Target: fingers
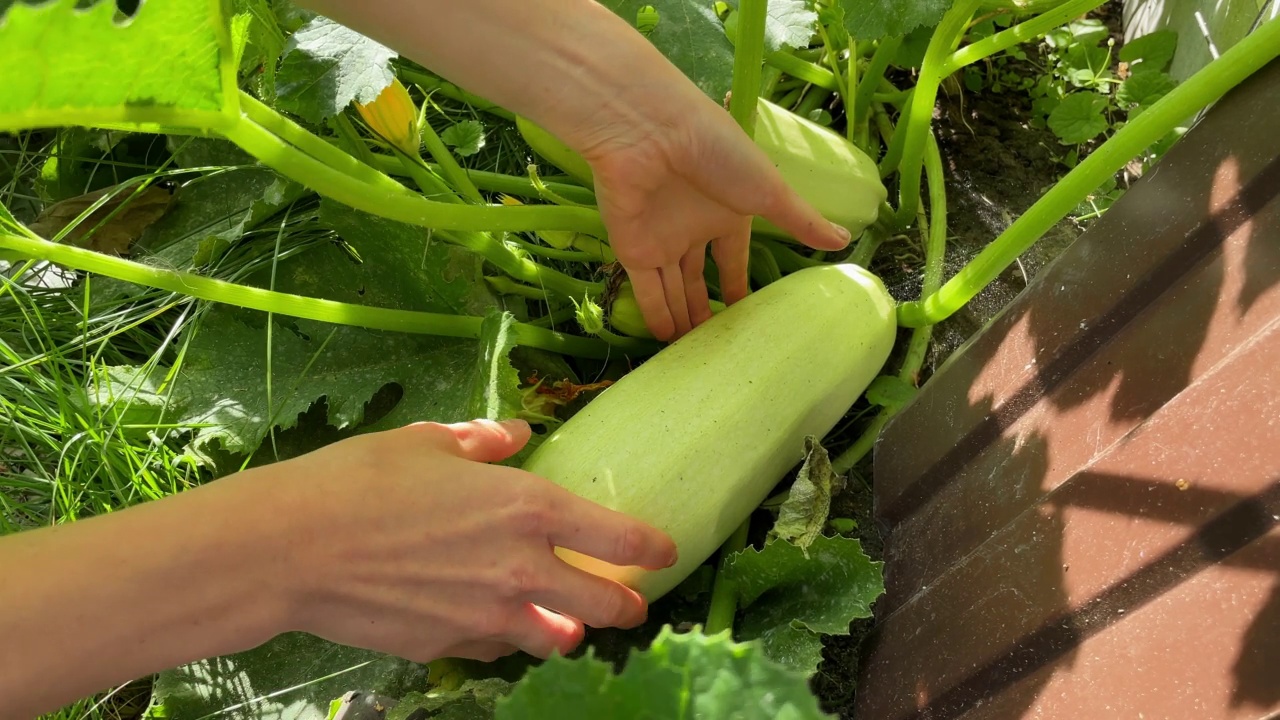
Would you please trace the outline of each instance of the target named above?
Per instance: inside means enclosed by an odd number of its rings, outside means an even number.
[[[685,278],[680,265],[669,265],[660,270],[668,310],[674,322],[675,330],[674,337],[678,338],[688,333],[692,328],[688,303],[685,292]]]
[[[773,201],[766,204],[757,214],[764,218],[805,245],[820,250],[838,250],[847,246],[851,237],[848,230],[825,219],[822,215],[779,179],[779,184],[772,193]]]
[[[691,324],[695,327],[710,319],[713,314],[710,307],[708,291],[703,273],[705,265],[705,248],[699,246],[688,253],[681,261],[681,271]]]
[[[557,491],[550,517],[554,519],[546,528],[547,539],[552,545],[565,548],[618,566],[636,566],[652,570],[664,569],[675,564],[678,558],[677,548],[673,540],[666,534],[653,527],[628,516],[584,499],[557,486],[553,486]]]
[[[408,427],[420,433],[427,443],[463,459],[484,463],[499,462],[519,452],[531,438],[531,429],[527,422],[513,419],[500,422],[488,420],[480,420],[446,425],[438,423],[417,423]]]
[[[585,634],[585,628],[580,621],[530,603],[524,603],[516,608],[514,616],[510,619],[506,636],[502,641],[509,643],[534,656],[545,659],[556,653],[565,656],[580,644]]]
[[[749,292],[748,279],[748,268],[750,248],[750,231],[748,222],[746,232],[720,238],[712,243],[712,253],[720,273],[720,287],[725,303],[730,305],[745,298]]]
[[[644,317],[648,329],[658,340],[667,341],[673,337],[676,331],[676,323],[668,306],[661,274],[656,270],[628,272],[631,281],[637,303]]]
[[[533,603],[572,617],[595,628],[614,627],[629,629],[643,624],[647,618],[647,602],[639,593],[613,580],[574,567],[553,555],[549,560],[550,566],[544,574],[548,581],[547,591],[531,593],[529,598]]]
[[[762,217],[805,245],[822,250],[837,250],[845,247],[851,241],[849,231],[828,221],[787,184],[779,171],[769,160],[766,154],[736,127],[720,118],[722,124],[719,132],[709,130],[695,163],[691,163],[692,175],[689,179],[700,191],[741,215]]]
[[[456,658],[469,659],[488,663],[517,652],[521,649],[509,643],[495,641],[474,641],[461,643],[446,648],[438,653],[439,658]]]

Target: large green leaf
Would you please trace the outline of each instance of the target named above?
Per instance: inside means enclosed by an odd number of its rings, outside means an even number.
[[[589,655],[571,661],[557,656],[530,671],[508,696],[498,701],[498,720],[557,720],[561,718],[608,718],[612,720],[638,720],[650,718],[698,718],[702,720],[804,720],[826,718],[807,685],[805,675],[768,660],[756,644],[733,643],[726,633],[709,637],[698,631],[677,634],[667,626],[647,650],[632,653],[621,674],[614,674],[610,665]]]
[[[760,550],[748,548],[733,555],[728,562],[727,577],[735,582],[741,594],[744,614],[739,630],[743,639],[761,639],[771,658],[810,672],[814,669],[818,651],[816,634],[847,634],[853,620],[870,617],[872,604],[884,591],[882,563],[870,561],[857,539],[818,535],[808,547],[807,553],[798,546],[785,540],[771,540]]]
[[[648,36],[651,42],[677,67],[716,102],[721,102],[730,88],[732,79],[733,49],[715,12],[712,0],[601,0],[603,4],[634,25],[640,8],[651,5],[658,11],[659,21]]]
[[[211,424],[197,437],[196,448],[216,439],[229,452],[252,452],[273,427],[292,428],[300,415],[323,397],[331,427],[350,430],[364,421],[365,405],[384,386],[397,385],[403,394],[399,402],[368,429],[389,428],[420,420],[459,421],[517,407],[517,397],[493,397],[491,393],[514,395],[515,376],[505,355],[511,345],[505,321],[492,320],[485,325],[491,334],[482,341],[395,333],[281,317],[272,321],[270,370],[268,374],[267,325],[263,314],[219,305],[207,313],[189,347],[174,393],[183,409],[179,421]],[[382,307],[472,315],[497,313],[497,304],[480,279],[480,258],[441,241],[433,242],[427,230],[386,220],[325,201],[320,216],[359,255],[359,261],[335,245],[322,246],[278,264],[275,289],[285,292]],[[249,282],[264,286],[270,278],[265,271]]]
[[[158,675],[148,718],[156,720],[194,720],[216,714],[220,720],[326,720],[330,702],[352,689],[397,697],[425,686],[428,674],[426,668],[397,658],[330,643],[304,633],[289,633],[245,653],[201,661]]]
[[[319,123],[343,111],[351,102],[368,103],[376,99],[395,77],[389,62],[398,56],[394,51],[349,28],[323,17],[315,17],[289,38],[276,81],[279,108],[295,113],[313,123]]]
[[[0,130],[130,121],[213,127],[232,121],[236,106],[235,70],[228,25],[224,22],[222,0],[167,0],[142,3],[134,18],[120,20],[114,1],[102,0],[83,10],[77,9],[78,0],[56,0],[40,5],[15,3],[0,22]]]
[[[955,0],[838,0],[835,6],[842,16],[843,26],[856,41],[869,41],[886,37],[903,36],[918,28],[936,24],[953,4]]]

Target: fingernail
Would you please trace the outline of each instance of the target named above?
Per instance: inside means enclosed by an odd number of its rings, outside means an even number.
[[[848,244],[851,239],[850,231],[846,228],[835,223],[831,223],[833,228],[844,244]]]
[[[499,424],[509,431],[522,431],[529,427],[529,423],[522,419],[516,418],[512,418],[501,421]]]

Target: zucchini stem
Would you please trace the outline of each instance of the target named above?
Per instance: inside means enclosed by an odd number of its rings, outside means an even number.
[[[34,259],[42,260],[84,272],[94,273],[203,300],[266,312],[336,324],[390,331],[473,339],[479,339],[484,318],[366,306],[285,293],[233,283],[187,272],[163,269],[89,250],[0,231],[0,248]],[[651,354],[657,350],[654,343],[638,339],[622,338],[611,343],[552,331],[518,322],[512,329],[517,344],[584,358],[607,359],[613,349],[636,354]]]
[[[899,310],[899,324],[905,327],[918,327],[937,323],[953,314],[980,292],[1044,234],[1123,166],[1204,108],[1217,101],[1245,79],[1280,55],[1280,17],[1266,22],[1126,124],[1065,176],[939,290],[918,301],[903,304]]]

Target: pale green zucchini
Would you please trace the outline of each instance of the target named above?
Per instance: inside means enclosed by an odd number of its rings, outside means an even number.
[[[680,548],[677,566],[657,572],[608,564],[561,548],[556,551],[571,564],[623,582],[652,600],[664,595],[707,560],[802,458],[806,435],[825,436],[844,415],[882,368],[896,340],[896,307],[879,279],[856,265],[830,265],[804,269],[782,278],[721,312],[620,379],[555,431],[527,460],[523,467],[595,502],[644,521],[670,534]]]
[[[870,157],[842,136],[764,99],[759,98],[754,140],[776,166],[788,184],[827,219],[847,228],[855,239],[877,219],[881,205],[887,198],[887,190],[880,178],[878,167]],[[589,187],[594,186],[590,165],[570,148],[551,134],[523,118],[517,118],[517,125],[524,138],[537,154]],[[753,229],[761,234],[790,239],[788,235],[767,221],[757,218],[753,223]]]

